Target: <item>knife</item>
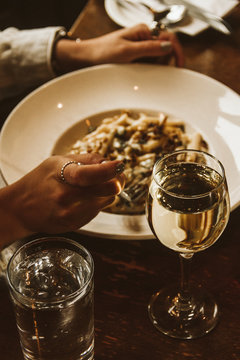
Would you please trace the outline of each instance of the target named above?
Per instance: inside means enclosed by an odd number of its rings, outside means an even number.
[[[232,29],[228,23],[220,17],[204,9],[192,4],[185,0],[160,0],[160,2],[165,3],[163,4],[170,5],[177,4],[186,6],[186,7],[188,11],[189,15],[200,20],[201,20],[206,23],[210,26],[219,31],[225,34],[229,35],[232,33]]]

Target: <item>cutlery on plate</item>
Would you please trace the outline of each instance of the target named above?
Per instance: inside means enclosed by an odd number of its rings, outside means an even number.
[[[153,15],[153,21],[157,21],[156,22],[160,20],[167,15],[170,9],[169,5],[167,8],[168,9],[163,9],[162,11],[158,11],[154,10],[151,6],[142,1],[126,0],[117,0],[117,3],[121,6],[130,11],[137,10],[135,9],[142,11],[146,11],[146,10]]]
[[[183,20],[187,12],[187,11],[184,5],[174,5],[168,6],[168,8],[161,11],[156,11],[149,5],[142,1],[126,0],[117,0],[118,4],[123,7],[131,11],[138,9],[139,10],[146,11],[146,8],[153,16],[153,20],[150,26],[153,35],[158,35],[159,31],[173,26]]]
[[[119,195],[122,200],[127,204],[129,204],[129,205],[137,202],[145,196],[146,196],[148,189],[148,187],[139,185],[140,186],[133,186],[127,189],[122,191]]]
[[[148,191],[149,179],[150,174],[146,174],[149,175],[140,179],[136,179],[139,181],[133,181],[133,184],[123,189],[119,195],[120,197],[125,203],[130,205],[136,203],[146,195]]]
[[[174,4],[183,5],[186,7],[188,12],[191,17],[196,18],[208,24],[208,25],[221,32],[228,35],[232,33],[232,29],[230,25],[224,20],[220,17],[211,12],[192,4],[185,0],[158,0],[162,3],[168,6],[170,6]]]
[[[172,5],[169,11],[166,15],[166,16],[161,19],[152,22],[150,29],[151,27],[152,33],[157,36],[160,30],[164,30],[168,28],[173,27],[181,22],[185,17],[187,13],[187,8],[183,5]]]

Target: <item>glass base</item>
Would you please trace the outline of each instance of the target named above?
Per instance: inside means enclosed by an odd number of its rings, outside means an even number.
[[[191,292],[192,296],[190,298],[184,299],[178,294],[177,287],[170,287],[162,290],[153,295],[148,306],[148,310],[151,321],[156,328],[163,333],[171,337],[182,339],[192,339],[200,337],[208,333],[216,326],[218,319],[218,307],[212,296],[200,289],[195,289]]]
[[[72,360],[93,360],[94,358],[94,340],[93,338],[92,342],[88,348],[84,351],[79,354],[67,354],[66,352],[62,353],[54,351],[54,352],[49,351],[45,351],[43,355],[37,348],[35,352],[31,351],[29,351],[29,349],[24,348],[22,344],[21,345],[24,358],[24,360],[47,360],[51,359]],[[61,342],[64,343],[64,341]]]

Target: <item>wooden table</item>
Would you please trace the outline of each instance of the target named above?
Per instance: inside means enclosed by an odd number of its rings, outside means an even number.
[[[158,332],[153,326],[148,318],[147,305],[152,294],[159,289],[169,283],[177,281],[179,277],[179,267],[177,255],[160,245],[157,240],[143,240],[139,241],[115,240],[88,237],[71,232],[68,236],[79,241],[88,248],[94,257],[95,265],[95,325],[96,333],[95,360],[121,360],[125,359],[138,360],[240,360],[240,268],[239,264],[240,250],[240,227],[239,223],[240,215],[240,207],[231,213],[230,220],[226,230],[217,243],[206,251],[195,255],[192,270],[192,281],[200,284],[212,292],[219,304],[221,313],[218,326],[209,334],[199,339],[183,341],[170,338]],[[185,35],[179,34],[186,56],[186,68],[208,75],[222,82],[240,94],[240,5],[227,17],[234,30],[233,36],[228,37],[210,29],[192,38]],[[14,317],[5,282],[3,277],[0,281],[0,342],[1,360],[18,360],[22,359]],[[118,28],[106,15],[103,4],[103,0],[90,0],[88,4],[75,23],[75,34],[83,38],[94,37]],[[13,102],[9,102],[4,114],[14,106]]]

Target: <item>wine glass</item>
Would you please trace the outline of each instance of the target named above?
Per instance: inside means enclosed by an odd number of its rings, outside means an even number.
[[[223,165],[213,156],[205,152],[194,150],[180,150],[164,156],[155,163],[147,200],[146,211],[149,224],[154,234],[163,245],[179,253],[181,268],[181,277],[180,286],[170,286],[161,290],[152,296],[148,309],[150,319],[157,329],[169,336],[182,339],[190,339],[202,336],[214,328],[218,319],[218,307],[211,295],[203,291],[200,286],[191,287],[189,282],[190,272],[190,263],[194,253],[201,251],[214,244],[225,228],[229,217],[230,209],[227,184]]]

